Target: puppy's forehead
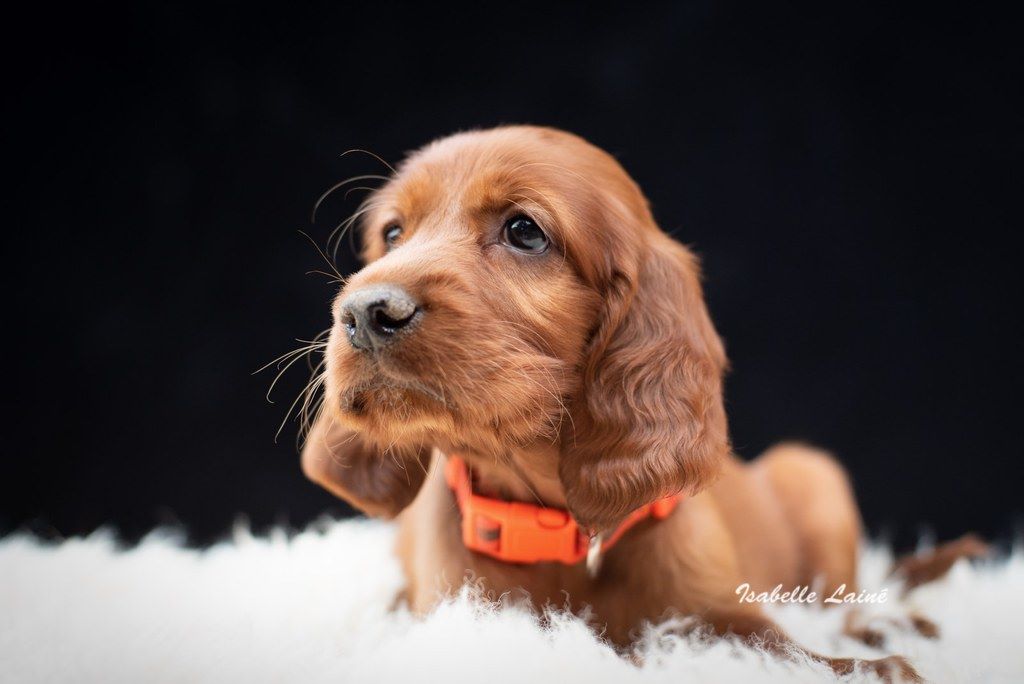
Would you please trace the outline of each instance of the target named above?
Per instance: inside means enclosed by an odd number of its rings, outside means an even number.
[[[560,205],[572,199],[564,196],[567,191],[579,195],[587,180],[578,167],[586,165],[588,152],[597,150],[575,136],[550,129],[526,127],[510,127],[487,131],[458,134],[435,142],[414,153],[401,165],[397,176],[386,191],[407,219],[413,221],[440,210],[469,212],[500,210],[518,198],[546,203],[548,211],[557,211]]]

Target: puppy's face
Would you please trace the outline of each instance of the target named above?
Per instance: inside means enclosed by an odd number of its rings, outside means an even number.
[[[435,144],[410,157],[393,180],[370,199],[362,228],[365,258],[370,264],[350,279],[334,303],[334,322],[329,345],[327,395],[344,422],[379,446],[428,441],[488,448],[528,443],[536,439],[557,440],[567,398],[579,385],[580,364],[587,338],[596,326],[601,301],[596,288],[581,277],[576,255],[566,248],[574,241],[585,241],[587,215],[579,207],[593,205],[596,191],[565,156],[584,144],[561,133],[507,129],[498,132],[462,134]]]
[[[560,445],[559,472],[575,514],[595,523],[609,523],[646,499],[691,485],[720,454],[726,439],[719,388],[724,356],[702,303],[696,265],[690,254],[659,231],[637,186],[610,156],[575,136],[549,128],[507,127],[443,138],[412,155],[384,187],[371,196],[361,223],[366,267],[348,280],[333,304],[334,322],[327,351],[326,406],[334,418],[374,449],[396,453],[432,445],[496,455],[543,441]]]

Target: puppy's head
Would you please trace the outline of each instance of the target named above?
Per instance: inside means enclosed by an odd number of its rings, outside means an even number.
[[[506,127],[451,136],[415,152],[367,203],[362,228],[366,267],[349,279],[334,302],[325,381],[327,413],[370,453],[408,454],[427,445],[496,455],[546,442],[560,445],[557,468],[569,507],[581,523],[595,529],[612,525],[641,504],[680,490],[696,491],[709,480],[728,447],[720,384],[726,357],[703,304],[697,264],[691,253],[657,229],[640,189],[610,156],[574,135],[546,128]],[[381,458],[366,458],[347,464],[353,480],[380,489]],[[407,493],[387,495],[397,508],[409,502],[422,478],[406,478]],[[348,492],[358,504],[361,492]]]

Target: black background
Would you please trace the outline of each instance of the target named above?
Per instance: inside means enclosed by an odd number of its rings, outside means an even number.
[[[383,168],[366,155],[339,156],[349,148],[367,148],[389,161],[443,133],[500,123],[541,123],[573,130],[615,154],[646,190],[662,225],[704,257],[708,303],[733,361],[726,394],[736,449],[749,459],[779,438],[806,438],[836,451],[851,470],[871,533],[887,531],[905,546],[926,526],[944,538],[969,530],[1006,537],[1021,513],[1020,280],[1015,234],[1021,228],[1021,30],[1009,17],[972,7],[966,14],[907,9],[703,3],[603,9],[588,6],[503,4],[454,9],[369,2],[357,5],[88,8],[28,17],[9,23],[6,93],[7,241],[6,412],[0,487],[0,532],[27,527],[48,535],[82,534],[108,522],[130,540],[159,523],[182,523],[195,543],[216,539],[243,513],[259,528],[279,522],[299,526],[326,510],[351,512],[301,478],[291,424],[275,444],[274,430],[307,377],[303,368],[286,375],[269,405],[263,397],[272,376],[251,371],[327,326],[332,285],[305,272],[324,266],[300,228],[320,242],[359,202],[336,194],[310,226],[309,213],[319,193],[341,178]],[[345,249],[340,268],[356,268]]]

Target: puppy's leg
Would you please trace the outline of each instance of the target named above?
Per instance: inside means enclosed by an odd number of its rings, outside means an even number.
[[[768,479],[780,502],[789,524],[795,529],[800,540],[802,584],[818,583],[824,595],[831,595],[840,585],[846,585],[845,592],[857,591],[856,573],[859,541],[861,534],[861,519],[846,473],[834,458],[825,452],[802,444],[781,444],[769,450],[755,461],[752,467]]]
[[[847,476],[839,464],[825,452],[801,444],[783,444],[770,449],[755,462],[754,468],[764,473],[779,497],[788,520],[800,536],[803,559],[802,583],[820,582],[825,595],[829,595],[845,583],[844,593],[859,591],[856,576],[857,552],[861,529],[860,517]],[[958,559],[986,556],[990,548],[974,535],[967,535],[957,540],[940,545],[933,552],[898,559],[890,574],[906,579],[905,592],[945,575]],[[844,623],[843,633],[877,649],[885,643],[882,633],[864,623],[862,611],[850,610]],[[922,614],[910,613],[905,624],[927,638],[937,638],[939,627]]]
[[[893,655],[879,659],[870,660],[850,658],[833,658],[810,651],[798,645],[776,624],[759,612],[731,607],[709,610],[703,617],[719,635],[732,634],[746,639],[753,644],[761,646],[773,653],[783,657],[792,657],[795,652],[827,666],[840,676],[859,670],[871,672],[887,682],[922,682],[921,677],[904,657]]]
[[[955,563],[962,558],[978,558],[988,556],[991,552],[990,547],[976,535],[968,534],[956,540],[942,544],[933,550],[923,554],[905,556],[897,560],[889,574],[905,580],[904,592],[906,593],[919,586],[939,579],[946,575]]]
[[[933,550],[923,554],[906,556],[896,560],[889,576],[904,580],[903,596],[919,586],[939,579],[948,573],[954,563],[961,558],[976,558],[988,556],[991,551],[990,547],[976,536],[969,534],[954,541],[942,544]],[[881,633],[860,622],[862,615],[855,607],[847,614],[843,633],[879,649],[885,641]],[[902,619],[889,619],[890,623],[898,628],[914,631],[924,638],[937,639],[940,635],[940,628],[934,621],[916,611],[911,611]]]
[[[821,595],[829,596],[840,587],[845,586],[842,593],[857,592],[856,566],[861,528],[860,517],[847,476],[839,464],[828,453],[800,444],[782,444],[771,449],[754,462],[754,468],[764,473],[779,498],[788,521],[798,534],[802,558],[800,584],[819,583]],[[843,634],[874,648],[882,648],[885,638],[881,632],[865,623],[862,611],[854,609],[847,614],[843,624]]]

